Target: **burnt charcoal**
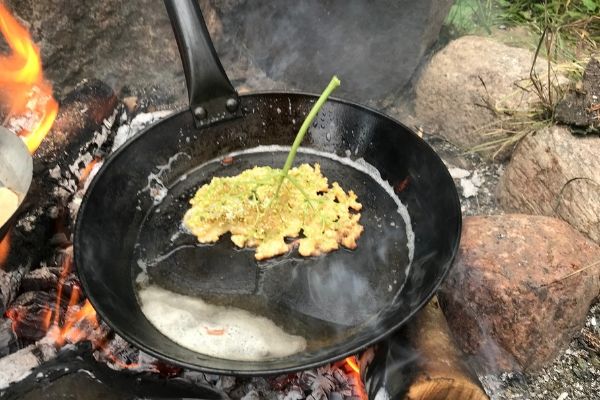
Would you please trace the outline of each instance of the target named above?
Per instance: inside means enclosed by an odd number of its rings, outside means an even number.
[[[53,268],[44,266],[44,267],[33,270],[28,273],[22,278],[20,291],[24,292],[37,291],[48,291],[57,288],[60,274],[60,269],[55,267]]]
[[[0,319],[0,358],[12,353],[17,350],[19,346],[19,342],[16,334],[13,329],[13,322],[9,319]]]
[[[52,317],[52,313],[56,300],[56,295],[53,293],[41,292],[27,292],[19,296],[13,303],[6,313],[9,318],[14,321],[15,331],[18,337],[25,343],[32,343],[43,338],[45,335]]]
[[[19,339],[25,344],[32,343],[43,338],[51,324],[58,323],[60,327],[64,325],[68,307],[73,291],[77,291],[75,299],[78,299],[81,292],[78,281],[66,279],[61,287],[61,291],[60,302],[58,302],[56,289],[52,289],[48,291],[32,291],[23,293],[17,297],[5,314],[12,320],[15,321],[15,331]],[[59,304],[58,319],[56,312],[57,303]]]
[[[105,363],[115,370],[124,370],[128,369],[143,370],[158,372],[156,364],[156,359],[150,357],[146,357],[136,348],[131,345],[118,335],[110,333],[100,341],[96,341],[93,345],[95,349],[94,358],[100,362]],[[105,332],[109,332],[108,326]]]
[[[30,259],[25,259],[23,264],[20,263],[10,270],[6,270],[0,269],[0,315],[4,314],[9,305],[17,295],[21,280],[23,276],[30,267]],[[6,265],[10,260],[10,254]]]
[[[61,282],[64,297],[65,296],[70,296],[73,288],[79,289],[80,285],[75,274],[71,273],[61,279],[61,275],[63,272],[63,268],[54,266],[43,266],[43,267],[35,269],[29,272],[22,278],[20,290],[22,292],[49,291],[56,290]]]

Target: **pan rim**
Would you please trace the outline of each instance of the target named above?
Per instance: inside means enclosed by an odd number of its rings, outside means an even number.
[[[340,360],[357,353],[390,336],[414,317],[433,297],[447,276],[457,255],[461,237],[462,227],[462,213],[459,196],[454,183],[452,201],[457,214],[455,234],[451,254],[443,268],[438,280],[433,284],[433,289],[423,299],[420,303],[409,311],[404,318],[393,323],[391,327],[378,334],[343,352],[334,354],[326,351],[316,356],[310,361],[296,366],[288,367],[253,369],[225,369],[196,364],[174,358],[150,347],[133,337],[123,330],[111,324],[96,299],[90,292],[90,286],[84,274],[80,274],[78,269],[78,276],[86,296],[98,314],[112,329],[129,343],[153,356],[188,369],[210,373],[240,376],[265,376],[297,372],[321,366],[328,363]],[[110,168],[112,163],[123,152],[145,134],[159,125],[179,116],[183,113],[189,112],[189,107],[181,107],[169,115],[143,129],[128,140],[118,149],[107,157],[102,166],[90,183],[83,197],[77,216],[74,232],[74,260],[77,266],[82,264],[82,256],[79,243],[79,238],[83,229],[82,217],[86,212],[88,200],[96,184],[106,169]],[[422,138],[400,121],[376,109],[352,101],[331,97],[328,101],[334,102],[369,112],[380,118],[386,119],[401,127],[415,139],[419,146],[426,148],[440,164],[444,165],[443,161],[437,152]],[[269,91],[251,92],[239,96],[243,103],[244,98],[274,95],[307,97],[318,98],[316,94],[300,91]],[[443,173],[447,179],[454,182],[447,168],[443,168]],[[223,360],[243,364],[243,361]],[[210,125],[199,129],[209,128],[214,125]],[[169,341],[174,342],[165,336]]]

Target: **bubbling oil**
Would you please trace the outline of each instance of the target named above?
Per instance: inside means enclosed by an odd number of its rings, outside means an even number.
[[[257,147],[227,154],[191,169],[170,184],[160,182],[165,192],[149,211],[140,231],[134,265],[139,298],[143,313],[157,329],[180,345],[203,354],[234,360],[254,361],[284,357],[304,350],[311,351],[330,341],[343,340],[350,330],[374,322],[378,314],[391,304],[394,297],[401,293],[412,263],[414,252],[414,235],[408,210],[376,168],[362,159],[356,160],[307,148],[299,148],[298,155],[302,162],[319,162],[343,185],[354,190],[360,189],[359,201],[365,205],[365,232],[355,251],[338,250],[320,257],[302,258],[292,253],[258,264],[245,249],[238,249],[225,238],[212,245],[199,245],[194,236],[182,229],[181,221],[189,200],[203,182],[209,182],[213,176],[228,176],[255,165],[277,166],[289,151],[290,147],[274,145]],[[336,168],[340,164],[351,167],[350,175],[345,168]],[[357,281],[363,290],[353,290]],[[232,159],[233,163],[220,163],[224,159]],[[235,340],[224,332],[235,333]],[[279,343],[289,343],[279,349]]]
[[[199,298],[177,294],[154,285],[150,285],[138,291],[143,312],[151,323],[162,333],[181,346],[199,353],[218,358],[241,361],[258,361],[286,357],[306,349],[306,340],[299,336],[289,334],[270,320],[236,308],[212,305]]]

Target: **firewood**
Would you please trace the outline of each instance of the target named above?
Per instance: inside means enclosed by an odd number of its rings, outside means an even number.
[[[476,376],[462,360],[460,352],[452,340],[446,320],[438,305],[436,297],[402,329],[363,354],[361,358],[362,371],[369,398],[387,398],[399,400],[489,400]]]
[[[413,380],[405,397],[406,400],[445,400],[449,399],[466,400],[485,400],[489,399],[476,376],[468,367],[461,358],[461,354],[452,340],[447,323],[435,297],[417,316],[413,322],[408,326],[408,337],[420,355],[417,363],[418,367],[416,375]]]
[[[41,341],[37,343],[24,348],[0,359],[0,389],[4,389],[11,384],[19,381],[29,374],[34,368],[56,357],[57,351],[53,344],[48,341]]]

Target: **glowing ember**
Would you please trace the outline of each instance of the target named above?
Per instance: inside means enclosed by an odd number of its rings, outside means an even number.
[[[82,169],[80,171],[80,179],[79,177],[80,186],[82,186],[90,175],[93,169],[98,163],[101,159],[95,158]]]
[[[359,364],[355,356],[350,356],[352,357],[347,357],[344,361],[346,365],[350,368],[354,377],[356,384],[355,389],[356,387],[357,396],[362,400],[368,400],[368,396],[365,389],[364,384],[361,377]]]
[[[354,356],[353,356],[346,358],[345,361],[347,364],[355,373],[360,374],[360,368]]]
[[[0,239],[0,269],[3,267],[8,257],[10,248],[10,232],[8,232],[5,236],[4,238]]]
[[[9,117],[23,117],[26,123],[19,123],[21,130],[17,133],[22,136],[30,152],[35,152],[50,129],[58,112],[58,104],[52,96],[52,86],[43,78],[42,67],[39,50],[35,45],[26,29],[22,27],[0,2],[0,32],[5,38],[12,52],[9,56],[0,57],[0,94],[4,97],[10,108]]]

